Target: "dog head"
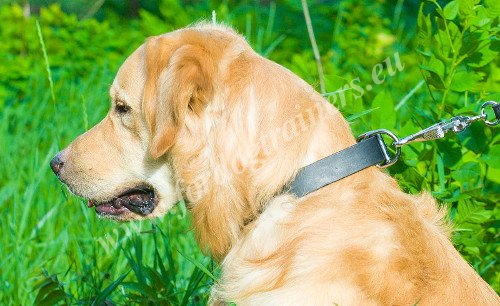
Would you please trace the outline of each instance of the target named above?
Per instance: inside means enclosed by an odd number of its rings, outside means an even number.
[[[129,220],[160,216],[169,210],[183,196],[172,169],[172,162],[168,152],[177,139],[181,129],[189,118],[199,117],[213,96],[214,88],[214,80],[217,76],[221,54],[228,45],[235,43],[236,38],[240,44],[244,41],[231,30],[221,26],[203,26],[196,28],[190,28],[151,38],[128,57],[119,70],[110,89],[111,106],[107,115],[101,122],[75,140],[66,148],[55,156],[51,162],[51,167],[60,180],[75,194],[88,199],[89,207],[95,206],[97,213],[102,216],[118,220]]]
[[[142,46],[124,62],[110,88],[111,106],[107,115],[101,122],[75,140],[66,148],[55,156],[51,162],[51,167],[60,180],[68,186],[71,191],[77,195],[88,199],[89,207],[95,206],[98,215],[118,220],[129,220],[149,216],[158,216],[166,212],[179,198],[168,162],[165,157],[155,158],[149,154],[150,133],[144,118],[144,112],[142,104],[144,88],[147,76],[144,66],[146,47]]]

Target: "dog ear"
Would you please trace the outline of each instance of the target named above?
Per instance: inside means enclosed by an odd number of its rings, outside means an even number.
[[[167,37],[151,38],[146,44],[145,56],[146,60],[146,81],[143,100],[144,114],[151,134],[150,149],[151,156],[156,159],[163,155],[174,144],[179,130],[183,125],[189,113],[200,115],[208,101],[211,99],[213,90],[212,77],[215,68],[207,51],[201,46],[193,43],[187,44],[174,44]]]

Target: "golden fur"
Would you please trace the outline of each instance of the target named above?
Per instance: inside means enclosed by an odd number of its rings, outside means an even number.
[[[74,192],[87,198],[106,200],[141,181],[151,184],[159,195],[159,202],[151,217],[163,214],[182,197],[188,201],[200,246],[222,263],[222,277],[213,289],[211,303],[216,304],[231,301],[241,305],[500,305],[499,297],[462,258],[450,242],[448,225],[444,221],[445,213],[427,193],[417,196],[404,194],[393,179],[375,167],[369,168],[299,199],[287,193],[285,187],[302,167],[353,144],[355,140],[345,119],[310,86],[285,68],[256,54],[244,40],[230,28],[220,25],[201,24],[150,39],[129,57],[120,69],[111,90],[113,108],[103,122],[76,140],[61,153],[65,168],[60,177]],[[124,103],[131,107],[130,114],[120,115],[113,110],[116,103]],[[140,215],[129,213],[116,218],[122,220],[140,219]]]

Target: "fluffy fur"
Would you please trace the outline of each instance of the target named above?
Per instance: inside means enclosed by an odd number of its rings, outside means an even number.
[[[310,86],[285,68],[256,54],[242,37],[229,28],[221,25],[202,24],[148,39],[122,66],[112,87],[113,106],[118,101],[131,107],[131,114],[119,115],[112,109],[102,123],[75,141],[62,155],[69,170],[62,171],[61,178],[77,193],[89,198],[105,199],[138,180],[150,183],[161,197],[154,216],[162,214],[182,196],[188,201],[200,247],[222,263],[222,277],[213,289],[211,303],[216,304],[232,301],[239,305],[463,305],[500,305],[499,297],[462,258],[451,244],[444,212],[427,193],[417,196],[404,194],[393,179],[375,167],[369,168],[299,199],[288,193],[286,187],[301,167],[354,144],[355,140],[345,119]],[[107,162],[106,171],[95,172],[95,164]],[[104,150],[92,150],[111,141],[115,146]],[[118,219],[127,220],[143,218],[131,213]]]

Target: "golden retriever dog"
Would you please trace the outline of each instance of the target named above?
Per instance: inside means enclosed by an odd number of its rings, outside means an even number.
[[[110,89],[111,107],[106,117],[97,125],[75,140],[52,160],[51,167],[72,192],[86,199],[100,216],[122,221],[162,216],[181,199],[185,199],[192,214],[194,229],[201,248],[221,263],[222,275],[212,289],[211,304],[233,303],[243,305],[500,305],[500,298],[460,255],[450,241],[450,231],[444,219],[445,213],[427,192],[416,196],[402,192],[395,180],[376,167],[370,167],[300,198],[291,193],[288,187],[301,168],[356,143],[348,124],[339,111],[326,101],[312,87],[288,70],[254,52],[244,38],[227,26],[203,23],[149,39],[122,64]]]

